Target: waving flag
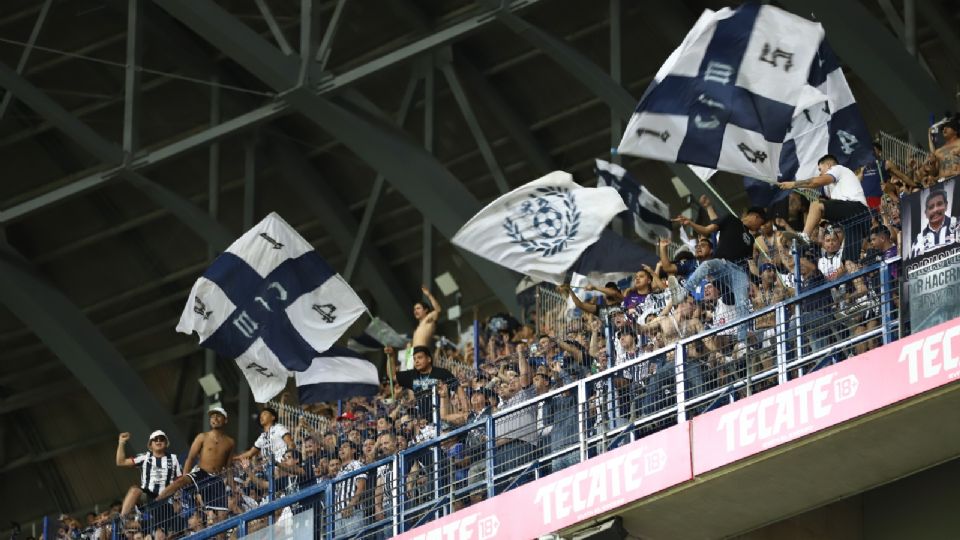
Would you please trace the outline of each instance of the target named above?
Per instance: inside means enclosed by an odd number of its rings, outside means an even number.
[[[598,175],[598,186],[609,186],[617,190],[633,217],[634,229],[638,236],[648,242],[656,244],[659,238],[671,237],[671,224],[668,206],[650,192],[646,187],[641,185],[622,166],[597,159],[596,164],[596,171]]]
[[[194,285],[177,327],[177,332],[198,334],[201,346],[212,349],[220,356],[234,359],[249,381],[256,400],[264,403],[283,389],[291,372],[307,370],[367,309],[350,287],[293,228],[275,213],[272,213],[237,240],[215,260]]]
[[[333,401],[355,396],[375,396],[379,389],[379,379],[377,369],[372,363],[351,350],[340,347],[332,347],[318,356],[307,370],[294,373],[300,404],[306,404]]]
[[[567,270],[586,248],[598,240],[602,231],[614,216],[627,209],[617,191],[609,187],[585,188],[574,182],[570,173],[555,171],[501,196],[469,220],[452,239],[453,244],[510,269],[554,283],[561,283]]]
[[[806,154],[818,151],[819,131],[827,133],[829,149],[839,148],[838,158],[859,143],[869,147],[869,142],[854,133],[857,120],[862,125],[845,81],[823,40],[824,32],[820,25],[775,7],[748,3],[736,9],[706,10],[678,48],[670,55],[641,99],[618,148],[621,153],[717,169],[771,181],[797,171],[807,160]],[[824,116],[813,115],[818,109]]]
[[[818,175],[817,162],[824,154],[829,153],[837,157],[841,164],[853,170],[874,162],[874,157],[870,135],[840,66],[827,41],[823,40],[820,44],[815,60],[811,67],[807,84],[796,107],[789,132],[783,146],[780,159],[780,179],[787,180],[807,178]]]

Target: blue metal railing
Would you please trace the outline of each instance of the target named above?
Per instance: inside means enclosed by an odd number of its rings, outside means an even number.
[[[396,496],[391,515],[376,523],[365,524],[362,529],[366,531],[390,524],[393,534],[398,534],[432,515],[448,511],[454,497],[445,494],[448,486],[440,486],[440,475],[432,470],[434,499],[409,508],[405,484],[408,471],[407,463],[414,455],[430,452],[434,457],[434,464],[439,468],[440,446],[442,442],[482,427],[487,435],[482,458],[486,463],[484,481],[487,498],[497,495],[497,482],[506,479],[520,471],[521,475],[537,474],[537,455],[531,455],[529,461],[517,464],[510,470],[496,470],[496,421],[570,391],[576,395],[577,440],[569,445],[568,450],[576,452],[578,461],[586,460],[592,452],[605,451],[597,446],[598,441],[613,441],[606,449],[621,444],[642,425],[658,420],[685,421],[695,409],[700,413],[724,406],[736,397],[736,392],[755,381],[772,376],[778,385],[787,382],[789,371],[796,370],[802,375],[836,359],[831,357],[859,342],[879,338],[886,344],[898,338],[896,311],[891,307],[903,272],[896,281],[890,277],[887,267],[900,261],[897,256],[804,291],[778,304],[758,310],[748,316],[678,341],[628,362],[614,366],[538,396],[533,399],[485,417],[476,423],[465,425],[359,469],[347,477],[332,479],[276,500],[210,527],[192,536],[195,540],[204,540],[236,528],[240,537],[245,522],[274,514],[279,509],[323,495],[326,517],[317,516],[317,523],[325,523],[324,536],[334,539],[336,532],[333,527],[334,485],[389,464],[395,471],[391,493]],[[687,396],[685,350],[688,345],[772,313],[776,318],[776,366],[692,397]],[[589,390],[597,381],[610,382],[617,373],[668,352],[673,354],[675,404],[631,420],[621,427],[608,426],[605,431],[593,433],[587,415]],[[806,338],[798,316],[788,321],[788,309],[797,314],[803,302],[843,284],[880,271],[881,323],[879,327],[806,354],[802,353]],[[793,359],[788,358],[788,340],[796,339]],[[471,486],[458,487],[456,491],[472,491]],[[506,484],[510,490],[519,477]]]

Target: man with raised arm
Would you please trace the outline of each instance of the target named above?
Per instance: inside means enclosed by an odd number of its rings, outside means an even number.
[[[436,299],[425,284],[421,288],[422,292],[428,299],[430,303],[429,307],[422,301],[415,302],[413,311],[415,319],[419,322],[413,334],[412,345],[414,347],[420,346],[429,347],[435,333],[441,307],[437,299]]]
[[[718,233],[714,258],[702,261],[683,284],[679,284],[673,276],[669,279],[674,305],[679,305],[687,293],[694,293],[701,281],[709,275],[720,279],[732,292],[741,316],[745,316],[751,308],[749,293],[749,283],[746,267],[753,253],[754,236],[750,233],[758,231],[766,220],[766,211],[762,208],[750,207],[740,219],[731,214],[719,218],[708,196],[704,195],[699,198],[700,204],[707,212],[712,222],[706,225],[698,225],[682,214],[673,220],[683,225],[689,225],[699,234],[707,236]]]
[[[140,498],[141,494],[145,494],[149,502],[155,500],[163,489],[170,485],[176,478],[182,475],[181,467],[176,454],[167,454],[168,441],[164,431],[156,430],[150,436],[148,442],[148,452],[139,454],[135,457],[126,457],[125,444],[130,438],[130,433],[120,433],[116,455],[116,466],[126,468],[140,468],[140,483],[135,486],[131,486],[124,498],[120,513],[121,517],[127,517]]]
[[[226,486],[221,476],[230,462],[235,449],[235,440],[224,432],[228,417],[226,411],[220,407],[210,408],[208,413],[211,430],[200,434],[193,441],[183,468],[187,473],[177,479],[160,492],[157,499],[165,499],[185,486],[196,486],[206,509],[215,510],[220,521],[224,518],[228,509]],[[198,469],[191,472],[191,468],[196,462]]]
[[[930,150],[934,158],[938,171],[938,178],[945,178],[956,175],[960,175],[960,123],[955,117],[943,124],[940,129],[945,142],[940,148],[935,148],[932,139],[932,133],[928,133],[929,139]]]

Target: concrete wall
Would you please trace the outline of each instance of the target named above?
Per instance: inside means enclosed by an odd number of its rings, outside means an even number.
[[[839,540],[951,539],[960,537],[960,526],[956,521],[957,507],[960,502],[960,459],[949,462],[871,490],[734,537],[738,540],[798,540],[802,539]]]

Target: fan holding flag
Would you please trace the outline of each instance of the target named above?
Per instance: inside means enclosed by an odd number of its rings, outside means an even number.
[[[234,360],[247,379],[257,402],[266,402],[282,391],[291,375],[295,375],[302,404],[334,400],[359,395],[375,395],[379,387],[376,367],[352,351],[332,346],[367,309],[361,300],[340,275],[335,272],[305,240],[276,213],[271,213],[237,240],[215,260],[194,285],[177,327],[177,332],[198,334],[201,345]]]

